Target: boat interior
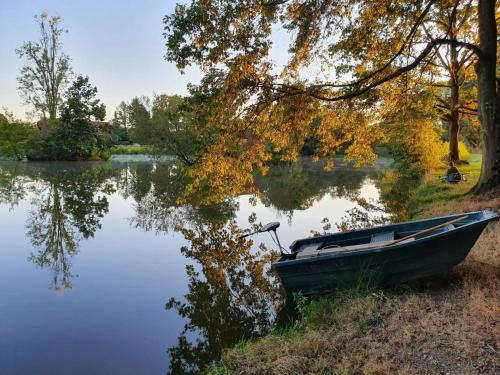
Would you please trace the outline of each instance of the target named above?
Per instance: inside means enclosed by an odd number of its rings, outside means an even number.
[[[306,242],[301,246],[297,248],[295,259],[300,259],[325,255],[331,255],[337,253],[353,252],[399,244],[407,243],[429,236],[449,231],[466,224],[471,221],[464,220],[458,223],[449,224],[418,236],[418,233],[428,228],[413,228],[410,230],[402,226],[401,230],[377,232],[363,235],[359,233],[360,235],[341,238],[336,238],[335,234],[329,241],[327,236],[323,241]],[[403,239],[403,241],[396,241]]]
[[[484,221],[488,222],[498,220],[498,214],[491,210],[472,212],[418,221],[401,223],[377,227],[337,233],[297,240],[290,247],[291,253],[282,255],[278,262],[312,257],[347,253],[406,244],[426,237],[448,232],[461,227],[477,222]]]

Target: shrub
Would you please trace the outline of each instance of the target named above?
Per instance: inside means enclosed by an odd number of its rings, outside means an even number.
[[[20,160],[24,158],[26,154],[27,145],[30,139],[31,138],[37,135],[38,131],[35,127],[30,124],[17,121],[9,122],[5,116],[1,116],[0,119],[0,155],[3,157],[11,158]]]

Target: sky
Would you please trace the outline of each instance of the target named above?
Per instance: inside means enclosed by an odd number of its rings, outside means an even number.
[[[25,41],[38,39],[38,27],[33,18],[37,14],[47,11],[51,15],[58,15],[63,18],[62,27],[69,31],[63,35],[63,49],[71,58],[72,66],[75,73],[89,76],[90,80],[98,89],[98,97],[107,105],[107,117],[112,118],[116,106],[123,100],[128,101],[135,96],[144,95],[151,96],[155,93],[161,93],[185,95],[187,91],[186,86],[189,82],[198,83],[202,75],[197,68],[188,68],[184,74],[180,74],[174,64],[166,62],[163,58],[165,51],[165,41],[162,35],[163,29],[162,18],[174,10],[176,0],[0,0],[0,113],[3,106],[20,118],[25,118],[29,107],[24,106],[18,91],[16,79],[23,64],[14,51]]]

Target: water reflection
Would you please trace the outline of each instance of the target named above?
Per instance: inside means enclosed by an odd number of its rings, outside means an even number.
[[[235,219],[241,219],[241,200],[230,196],[220,203],[208,206],[201,205],[195,196],[188,202],[182,201],[183,193],[188,181],[173,163],[105,163],[101,164],[81,163],[0,163],[0,203],[13,209],[25,199],[31,208],[26,223],[27,236],[35,248],[28,261],[52,271],[51,286],[57,291],[73,287],[72,263],[83,241],[92,237],[101,229],[103,219],[110,209],[111,196],[129,200],[133,209],[128,219],[131,226],[145,232],[179,234],[184,238],[180,253],[190,262],[185,271],[187,278],[187,292],[165,303],[168,311],[174,311],[185,320],[176,344],[168,348],[171,373],[197,373],[218,358],[223,349],[263,332],[274,319],[280,299],[279,284],[270,272],[270,264],[277,254],[264,246],[259,248],[249,240],[239,239],[240,230]],[[377,224],[379,219],[397,221],[405,219],[405,205],[414,182],[386,171],[383,175],[376,169],[355,170],[340,167],[331,173],[324,172],[321,165],[305,160],[298,164],[273,166],[267,176],[257,178],[255,182],[258,192],[253,200],[254,204],[271,208],[281,215],[285,215],[290,223],[297,220],[297,212],[307,210],[325,198],[335,201],[343,199],[357,205],[345,213],[345,228],[339,227],[338,218],[330,224],[326,220],[324,230],[330,231],[334,223],[340,229]],[[374,181],[380,193],[380,200],[376,202],[366,200],[366,192],[361,191],[368,181]],[[323,217],[314,216],[309,221],[307,230],[314,228]],[[333,212],[322,212],[327,217]],[[250,222],[257,221],[254,215]],[[179,251],[177,247],[168,251]]]
[[[267,249],[262,245],[258,251],[252,251],[252,241],[240,238],[241,231],[232,219],[228,224],[205,222],[198,223],[193,229],[182,227],[178,228],[190,245],[180,248],[184,256],[195,261],[199,268],[190,265],[186,267],[189,283],[189,291],[182,301],[172,298],[166,305],[166,309],[175,309],[187,321],[178,339],[178,344],[174,347],[169,348],[170,356],[170,366],[172,374],[193,374],[198,373],[220,356],[223,349],[263,332],[270,322],[274,319],[275,305],[279,299],[279,287],[276,279],[270,273],[270,263],[276,259],[278,253]]]
[[[399,222],[406,221],[409,219],[407,206],[410,198],[413,194],[419,185],[418,177],[413,176],[402,172],[397,172],[390,170],[388,170],[383,173],[381,178],[377,182],[380,193],[380,204],[384,207],[385,211],[391,214],[391,222]]]
[[[188,182],[187,178],[181,174],[175,164],[160,164],[149,167],[149,170],[135,169],[131,171],[133,184],[132,193],[136,202],[136,214],[131,220],[132,224],[146,231],[165,232],[173,231],[179,223],[189,223],[193,226],[206,221],[224,223],[235,217],[238,206],[236,200],[230,197],[217,204],[209,205],[200,205],[192,195],[190,203],[181,201]]]
[[[322,164],[313,162],[309,159],[304,159],[296,163],[275,165],[271,168],[268,174],[263,177],[258,176],[255,181],[261,201],[267,206],[271,206],[284,215],[291,221],[293,216],[293,212],[297,210],[304,210],[312,206],[312,204],[328,194],[334,197],[354,197],[358,192],[367,177],[376,178],[379,172],[374,169],[367,169],[337,168],[334,173],[324,171]]]
[[[51,269],[53,274],[51,285],[55,290],[70,289],[72,285],[71,259],[78,251],[78,245],[81,239],[87,239],[94,236],[95,232],[101,228],[100,220],[108,211],[109,204],[106,196],[113,192],[113,185],[108,181],[110,172],[101,166],[96,166],[92,168],[78,168],[72,167],[57,169],[41,167],[35,170],[29,167],[16,171],[15,182],[21,175],[25,183],[19,184],[17,196],[2,196],[3,200],[10,200],[11,204],[18,203],[19,197],[23,197],[27,192],[31,192],[33,197],[30,203],[31,209],[27,222],[27,236],[38,251],[30,255],[29,260],[40,267]]]
[[[18,163],[14,164],[9,164],[9,168],[0,168],[0,204],[4,204],[8,206],[12,209],[19,204],[19,203],[25,196],[25,182],[20,171],[21,164]]]

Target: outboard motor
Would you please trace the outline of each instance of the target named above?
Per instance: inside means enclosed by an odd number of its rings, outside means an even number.
[[[284,249],[281,245],[278,237],[276,229],[280,226],[280,222],[270,222],[257,231],[253,232],[240,236],[240,238],[244,238],[256,234],[260,233],[269,232],[271,237],[273,240],[278,246],[280,250],[281,255],[285,255]],[[273,236],[271,232],[274,232],[275,238]]]

